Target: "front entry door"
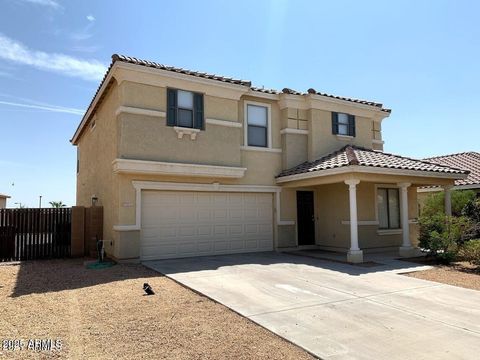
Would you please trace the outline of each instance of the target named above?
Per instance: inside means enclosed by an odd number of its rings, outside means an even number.
[[[315,245],[315,229],[314,206],[314,191],[297,191],[297,216],[298,238],[298,245]]]

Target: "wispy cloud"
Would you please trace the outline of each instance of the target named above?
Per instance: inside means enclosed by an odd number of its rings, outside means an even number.
[[[33,109],[48,111],[53,112],[65,113],[77,115],[83,115],[85,110],[78,109],[59,106],[47,104],[31,104],[0,100],[0,105],[19,107]]]
[[[81,29],[74,32],[70,35],[71,39],[75,41],[83,41],[88,39],[92,37],[93,35],[92,31],[91,31],[94,25],[95,17],[94,19],[92,15],[92,20],[88,19],[88,15],[87,17],[88,21],[89,21],[86,26]]]
[[[96,19],[93,15],[90,14],[86,16],[86,18],[88,22],[86,26],[85,26],[81,29],[74,32],[70,35],[71,39],[78,42],[81,41],[87,40],[93,36],[92,29],[94,25],[94,23]]]
[[[71,49],[72,51],[85,53],[94,53],[98,51],[98,50],[102,48],[102,46],[96,45],[75,45],[71,47]]]
[[[54,9],[58,9],[62,7],[61,6],[57,1],[53,0],[22,0],[22,1],[38,5],[49,7]]]
[[[85,60],[63,54],[55,53],[48,53],[41,51],[32,50],[21,43],[10,38],[0,33],[0,58],[15,62],[19,64],[29,65],[37,68],[41,70],[46,70],[55,72],[70,76],[77,77],[87,80],[99,81],[107,70],[105,65],[96,60]]]

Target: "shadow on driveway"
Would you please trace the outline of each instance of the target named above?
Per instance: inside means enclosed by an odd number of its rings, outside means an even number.
[[[413,268],[418,268],[418,264],[392,259],[382,262],[372,262],[364,264],[351,264],[332,260],[316,258],[299,254],[281,253],[271,252],[209,256],[190,258],[185,258],[185,262],[178,259],[151,261],[143,262],[148,267],[154,268],[156,263],[160,262],[165,275],[176,273],[184,273],[202,271],[216,270],[223,267],[249,265],[260,265],[265,266],[281,264],[304,265],[345,273],[349,275],[356,276],[378,272],[382,272],[391,270],[396,271],[407,271]]]

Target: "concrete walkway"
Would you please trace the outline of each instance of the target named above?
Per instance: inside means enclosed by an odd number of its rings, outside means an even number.
[[[480,292],[403,276],[398,274],[425,268],[416,264],[390,259],[379,259],[381,265],[362,267],[294,255],[271,253],[258,253],[146,262],[145,265],[223,304],[246,317],[324,359],[478,359],[480,352]]]

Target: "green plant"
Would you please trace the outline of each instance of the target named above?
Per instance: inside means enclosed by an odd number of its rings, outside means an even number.
[[[448,217],[439,214],[427,217],[425,216],[421,217],[419,221],[420,228],[419,235],[419,246],[428,251],[429,255],[433,256],[441,263],[449,263],[455,259],[458,251],[458,246],[464,242],[466,230],[471,226],[469,219],[464,217]]]
[[[475,222],[480,223],[480,198],[476,198],[478,199],[473,199],[467,202],[462,210],[462,215],[467,217],[471,219],[471,220]]]
[[[471,240],[464,243],[460,249],[458,254],[461,259],[467,261],[468,261],[472,264],[478,266],[480,266],[480,239],[474,239],[476,240]]]
[[[433,216],[439,214],[445,214],[444,199],[444,192],[437,192],[429,195],[425,200],[424,205],[422,208],[422,216]],[[452,216],[461,216],[464,208],[466,204],[474,200],[476,195],[474,191],[470,190],[455,190],[451,192]]]
[[[61,201],[52,201],[48,203],[54,208],[59,208],[66,207],[66,205]]]
[[[422,215],[419,219],[419,239],[418,237],[420,247],[428,249],[430,246],[430,241],[432,232],[442,233],[445,228],[445,222],[446,220],[444,214],[435,214],[430,216]]]

